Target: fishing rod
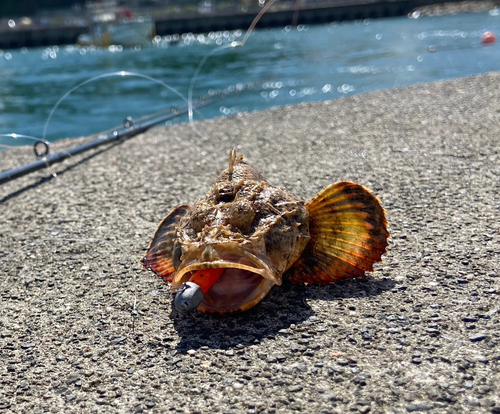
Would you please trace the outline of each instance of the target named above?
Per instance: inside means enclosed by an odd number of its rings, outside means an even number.
[[[167,114],[161,115],[165,110],[160,111],[138,119],[149,119],[139,124],[135,124],[131,117],[127,117],[122,126],[109,130],[111,132],[96,134],[99,138],[90,142],[75,147],[71,149],[52,154],[48,154],[50,146],[49,142],[41,140],[35,142],[33,149],[38,160],[0,173],[0,185],[36,171],[46,168],[52,165],[63,161],[68,158],[111,142],[115,142],[119,140],[123,141],[144,132],[154,126],[167,121],[186,114],[189,112],[189,106],[186,105],[180,108],[174,106],[169,109]],[[201,97],[192,109],[196,110],[224,99],[231,91],[226,91],[207,98]]]

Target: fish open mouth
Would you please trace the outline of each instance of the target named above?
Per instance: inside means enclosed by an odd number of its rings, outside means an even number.
[[[238,254],[226,254],[214,261],[206,262],[195,259],[190,260],[189,256],[183,261],[172,281],[172,289],[176,289],[186,282],[190,281],[200,285],[204,293],[204,297],[197,310],[203,312],[228,313],[247,310],[262,300],[275,284],[281,284],[281,279],[266,262],[265,258],[259,258],[249,253],[242,253]]]

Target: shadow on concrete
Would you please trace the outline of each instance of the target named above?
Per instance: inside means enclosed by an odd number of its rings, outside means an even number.
[[[240,344],[246,347],[260,342],[266,338],[274,338],[283,329],[288,329],[292,324],[299,325],[316,314],[307,303],[307,299],[334,300],[338,298],[351,298],[371,296],[376,296],[385,291],[392,289],[395,285],[393,281],[386,279],[367,278],[363,279],[350,280],[327,286],[319,286],[293,285],[286,279],[281,287],[275,286],[262,302],[248,311],[230,316],[223,317],[209,314],[195,313],[186,317],[179,315],[174,309],[169,315],[181,340],[176,348],[180,352],[207,346],[213,349],[221,349],[232,348]]]

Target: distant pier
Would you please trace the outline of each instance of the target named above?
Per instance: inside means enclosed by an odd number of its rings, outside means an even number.
[[[414,9],[432,4],[450,2],[450,0],[397,0],[393,1],[385,0],[381,1],[359,0],[337,0],[318,2],[319,6],[310,6],[302,8],[291,8],[286,10],[270,11],[264,14],[258,23],[257,28],[283,27],[288,25],[315,24],[373,18],[393,17],[406,15]],[[172,34],[193,33],[204,33],[215,31],[240,29],[244,30],[249,27],[256,15],[255,12],[239,12],[230,13],[202,14],[155,18],[156,34],[160,36]],[[88,32],[88,27],[65,25],[58,27],[35,28],[31,27],[0,30],[0,49],[75,44],[79,35]]]
[[[424,2],[418,1],[393,1],[339,0],[334,5],[312,8],[292,9],[280,11],[269,11],[262,16],[257,25],[258,28],[282,27],[289,25],[329,23],[335,21],[345,21],[372,18],[399,16],[406,15]],[[156,20],[156,31],[158,35],[163,35],[179,33],[204,33],[212,31],[243,29],[249,28],[256,14],[245,13],[237,13],[229,15],[205,15],[187,18],[165,19]],[[425,2],[426,6],[435,2]]]

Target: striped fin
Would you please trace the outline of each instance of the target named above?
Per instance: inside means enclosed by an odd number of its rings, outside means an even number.
[[[164,220],[160,224],[157,230],[146,254],[142,260],[144,267],[154,272],[157,276],[161,277],[167,282],[171,281],[175,270],[172,259],[174,245],[176,234],[176,228],[181,220],[189,210],[191,206],[185,205],[180,205],[170,212]]]
[[[337,182],[324,189],[313,199],[306,206],[309,212],[311,238],[301,256],[294,264],[289,271],[290,279],[293,283],[324,284],[331,284],[343,279],[364,277],[365,271],[373,271],[373,264],[380,261],[386,250],[389,234],[387,230],[387,221],[385,217],[385,212],[378,199],[374,196],[363,186],[348,182]]]

